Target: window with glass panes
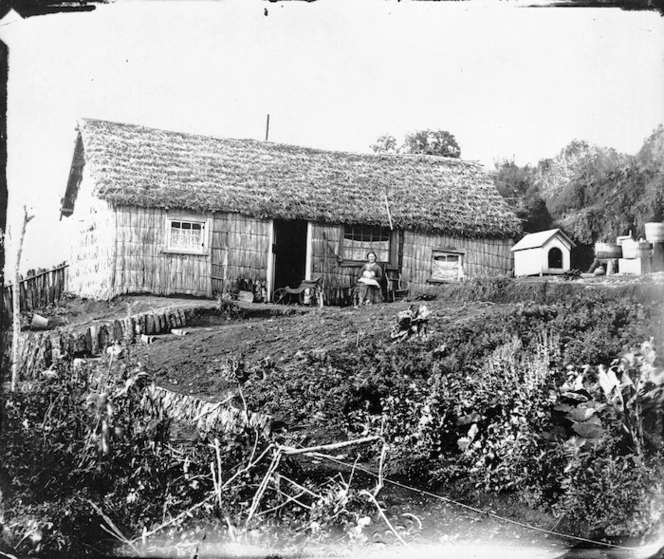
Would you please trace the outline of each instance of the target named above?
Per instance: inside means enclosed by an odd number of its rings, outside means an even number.
[[[345,260],[358,261],[365,261],[367,257],[367,253],[372,251],[376,253],[377,261],[382,262],[388,262],[390,257],[390,246],[391,232],[389,228],[377,226],[357,225],[346,225],[344,229],[344,236],[342,246],[342,256]]]
[[[460,278],[462,274],[462,254],[460,253],[437,251],[433,251],[432,270],[431,280],[438,281],[455,280]]]
[[[200,252],[204,251],[206,247],[205,228],[205,222],[180,220],[170,220],[168,231],[168,249],[173,250],[180,250],[190,252]]]

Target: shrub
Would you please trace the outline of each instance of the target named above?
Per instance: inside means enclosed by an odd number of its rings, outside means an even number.
[[[209,516],[235,518],[243,512],[266,465],[262,465],[240,477],[215,500],[211,500],[214,488],[211,465],[228,477],[254,453],[262,451],[268,442],[250,427],[239,426],[233,431],[209,434],[183,446],[170,440],[172,421],[165,413],[150,378],[130,357],[113,367],[107,362],[102,367],[59,371],[59,378],[43,382],[29,392],[6,394],[3,401],[3,463],[12,482],[10,494],[1,502],[6,539],[21,551],[52,553],[59,551],[84,555],[90,552],[89,545],[106,550],[118,542],[99,526],[108,524],[107,518],[127,537],[134,537],[171,516],[175,517],[197,504],[209,502],[209,506],[198,509]]]
[[[664,505],[664,469],[662,465],[662,455],[655,456],[645,462],[640,456],[613,454],[610,447],[604,446],[588,452],[570,463],[566,472],[563,486],[564,492],[554,508],[558,515],[565,518],[565,527],[575,534],[589,534],[596,537],[615,536],[641,536],[662,519],[662,512]]]

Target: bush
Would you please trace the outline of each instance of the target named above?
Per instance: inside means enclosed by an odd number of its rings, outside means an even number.
[[[638,536],[648,532],[661,518],[664,505],[664,469],[661,454],[644,461],[640,456],[614,454],[606,446],[586,453],[582,458],[574,460],[566,473],[562,496],[555,506],[556,513],[565,519],[564,527],[575,534],[587,534],[595,537],[618,536]]]
[[[243,512],[266,465],[258,467],[240,478],[223,492],[223,501],[213,500],[214,482],[210,472],[211,464],[228,477],[254,453],[262,451],[268,442],[250,427],[238,426],[234,431],[209,434],[183,446],[171,440],[172,421],[165,413],[149,376],[129,357],[112,368],[109,362],[98,368],[59,371],[59,378],[44,381],[29,392],[6,394],[3,403],[3,463],[12,488],[1,503],[5,526],[4,537],[21,552],[90,554],[90,545],[101,551],[109,549],[118,542],[99,526],[111,522],[127,537],[132,537],[201,503],[209,502],[209,506],[197,509],[210,516],[234,518]]]

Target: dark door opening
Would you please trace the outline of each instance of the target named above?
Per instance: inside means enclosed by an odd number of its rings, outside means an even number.
[[[297,287],[305,279],[307,222],[303,220],[284,221],[274,220],[274,241],[272,249],[274,256],[274,281],[273,290],[284,287]]]
[[[561,249],[554,247],[549,250],[548,256],[548,267],[551,269],[563,269],[563,255]]]

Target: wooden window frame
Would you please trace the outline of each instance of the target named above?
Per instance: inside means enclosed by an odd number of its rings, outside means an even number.
[[[399,232],[396,228],[391,230],[387,227],[358,224],[349,224],[340,226],[340,241],[339,254],[341,258],[340,266],[360,266],[366,263],[366,259],[358,260],[344,257],[344,244],[346,240],[346,234],[348,229],[356,227],[369,228],[378,228],[388,232],[389,250],[388,248],[389,255],[387,261],[381,260],[377,260],[377,264],[384,268],[387,267],[396,267],[398,258],[397,250],[398,251]]]
[[[426,281],[429,283],[436,283],[440,284],[447,283],[451,281],[458,281],[464,277],[464,265],[466,257],[466,251],[450,247],[444,247],[442,248],[433,248],[431,254],[431,263],[430,278]],[[453,255],[458,256],[458,265],[456,278],[452,279],[434,278],[433,275],[434,274],[433,263],[437,255]]]
[[[166,217],[165,228],[165,248],[163,252],[171,254],[177,254],[200,255],[205,256],[210,254],[210,222],[209,218],[193,216],[182,216],[172,215]],[[175,246],[171,245],[171,232],[173,223],[186,223],[201,226],[201,232],[202,242],[199,249],[194,249]]]

